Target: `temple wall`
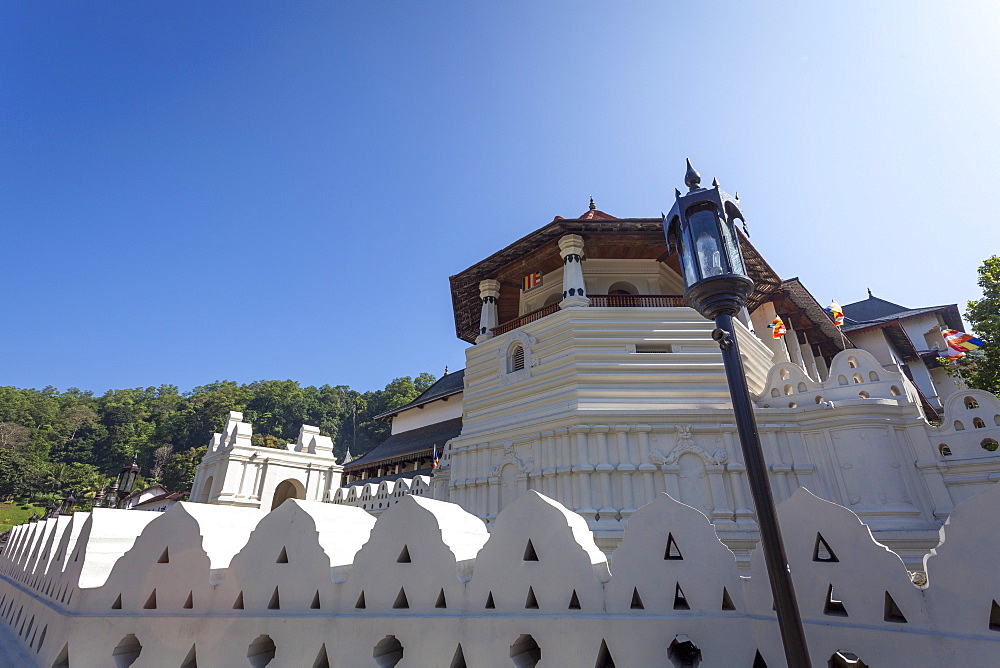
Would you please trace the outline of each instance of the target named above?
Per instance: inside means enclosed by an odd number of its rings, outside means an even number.
[[[753,552],[749,577],[740,577],[735,559],[703,513],[662,494],[635,512],[610,560],[598,548],[584,519],[550,498],[529,492],[500,513],[490,533],[482,521],[453,504],[409,496],[376,518],[356,507],[292,500],[268,514],[252,509],[182,503],[161,514],[106,510],[18,526],[0,560],[0,644],[24,666],[396,666],[474,666],[679,665],[684,652],[698,652],[703,665],[752,666],[758,652],[768,666],[784,665],[761,554]],[[779,515],[813,664],[824,665],[838,652],[873,666],[993,665],[1000,649],[1000,574],[994,563],[1000,539],[1000,488],[993,486],[955,509],[925,567],[927,577],[911,576],[898,556],[876,542],[854,513],[800,489],[779,505]]]

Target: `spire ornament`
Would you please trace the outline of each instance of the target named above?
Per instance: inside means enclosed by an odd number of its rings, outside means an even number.
[[[590,196],[589,206],[589,210],[592,211],[596,210],[596,206],[594,200],[592,196]]]
[[[701,180],[700,174],[694,169],[689,158],[686,158],[686,171],[684,183],[688,186],[690,191],[694,191],[699,187]]]

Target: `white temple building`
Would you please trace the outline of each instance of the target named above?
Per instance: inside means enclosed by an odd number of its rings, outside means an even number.
[[[158,514],[101,509],[17,528],[0,561],[0,633],[17,665],[68,666],[497,666],[777,666],[784,665],[725,374],[712,323],[684,304],[681,267],[658,218],[615,218],[591,204],[584,216],[555,219],[450,278],[456,333],[467,344],[465,370],[445,375],[415,400],[380,417],[392,421],[391,436],[368,453],[337,463],[331,440],[307,424],[285,451],[251,446],[252,427],[235,411],[212,441],[196,475],[190,499]],[[846,324],[840,331],[798,278],[779,278],[744,233],[738,237],[755,290],[735,325],[814,666],[992,666],[1000,655],[1000,577],[994,563],[1000,537],[996,482],[1000,477],[1000,398],[956,384],[937,364],[941,327],[964,329],[955,305],[911,309],[874,297],[845,306]],[[776,340],[767,325],[780,315],[788,333]]]

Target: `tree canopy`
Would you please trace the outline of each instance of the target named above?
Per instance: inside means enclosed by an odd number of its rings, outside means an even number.
[[[995,255],[986,259],[978,269],[978,284],[983,290],[983,298],[967,302],[965,317],[971,326],[973,333],[985,343],[980,349],[960,359],[954,366],[970,388],[981,389],[1000,395],[1000,256]]]
[[[92,496],[135,457],[144,475],[139,484],[158,483],[175,492],[188,489],[212,433],[221,431],[230,410],[241,411],[254,426],[253,444],[281,448],[297,437],[301,424],[317,425],[322,434],[332,437],[338,459],[350,448],[354,456],[365,453],[389,435],[390,423],[374,419],[379,414],[412,401],[435,381],[434,375],[423,373],[416,377],[397,377],[380,390],[359,392],[346,386],[303,386],[292,380],[265,380],[244,384],[222,380],[182,393],[173,385],[108,391],[100,396],[73,387],[62,392],[52,387],[33,389],[0,386],[0,497],[44,498],[72,490],[81,499]]]

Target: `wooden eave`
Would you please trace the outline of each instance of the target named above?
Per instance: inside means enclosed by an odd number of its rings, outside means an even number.
[[[532,272],[551,273],[563,265],[558,246],[558,239],[567,234],[578,234],[584,238],[585,257],[591,259],[653,259],[663,262],[680,275],[679,259],[668,249],[661,218],[607,219],[557,219],[449,279],[451,289],[457,337],[472,344],[478,334],[481,306],[478,283],[485,279],[497,279],[501,285],[498,303],[498,321],[503,323],[518,317],[520,288],[522,278]],[[747,305],[752,310],[768,299],[769,295],[781,285],[780,279],[741,232],[740,239],[748,271],[756,286]]]
[[[831,359],[839,352],[848,347],[856,347],[836,326],[823,308],[796,277],[781,282],[780,288],[771,297],[778,315],[787,321],[797,333],[807,334],[809,342],[818,347],[824,358]]]

